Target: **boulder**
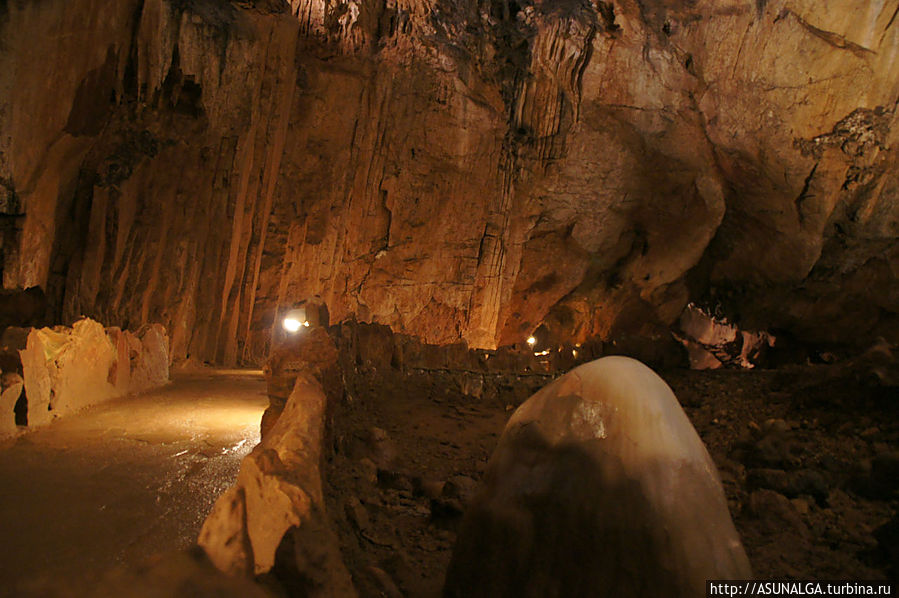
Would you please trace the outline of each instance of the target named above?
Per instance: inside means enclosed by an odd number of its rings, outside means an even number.
[[[734,367],[753,368],[758,364],[766,348],[775,346],[775,337],[763,331],[752,331],[740,330],[738,326],[690,302],[684,309],[678,322],[681,333],[678,338],[687,350],[692,370],[716,369],[725,364]]]
[[[607,357],[576,368],[530,398],[511,417],[493,455],[480,490],[465,515],[447,576],[444,596],[645,596],[690,597],[704,595],[706,579],[749,578],[752,571],[733,524],[718,475],[708,452],[668,386],[651,369],[628,357]]]
[[[338,352],[326,330],[322,328],[312,328],[303,331],[281,344],[272,354],[263,369],[266,379],[270,404],[263,415],[261,426],[261,432],[263,437],[271,430],[284,408],[287,399],[294,388],[298,376],[304,373],[319,381],[328,396],[334,400],[341,393],[343,387],[337,366]]]
[[[128,340],[133,336],[128,332],[116,327],[109,327],[105,330],[116,351],[116,358],[109,372],[108,377],[109,382],[114,386],[118,394],[127,394],[131,386],[131,344]]]
[[[70,332],[66,331],[62,337],[56,337],[61,343],[58,347],[58,351],[48,367],[52,378],[55,376],[50,407],[58,416],[64,416],[89,405],[107,400],[117,395],[115,389],[108,381],[109,371],[116,359],[115,349],[109,340],[102,325],[92,319],[84,319],[75,323]],[[51,346],[45,343],[45,347]]]
[[[35,426],[47,424],[52,420],[50,400],[55,381],[56,367],[54,361],[61,348],[66,341],[66,335],[47,328],[33,330],[29,333],[25,349],[20,351],[25,386],[28,399],[28,409],[27,418],[29,425]]]

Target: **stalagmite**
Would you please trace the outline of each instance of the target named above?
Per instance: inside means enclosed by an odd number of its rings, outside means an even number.
[[[607,357],[576,368],[526,401],[510,418],[491,461],[481,490],[465,517],[447,576],[444,596],[642,596],[691,597],[704,595],[706,579],[747,578],[751,575],[748,560],[730,517],[723,490],[713,462],[670,388],[651,369],[627,357]]]

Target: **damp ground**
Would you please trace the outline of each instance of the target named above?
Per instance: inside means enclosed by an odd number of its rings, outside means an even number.
[[[174,376],[171,384],[155,391],[104,403],[0,443],[0,537],[4,539],[0,553],[0,595],[40,594],[41,585],[67,580],[74,588],[119,565],[139,562],[159,553],[186,548],[195,543],[199,529],[218,495],[234,482],[241,460],[258,441],[260,416],[268,402],[261,372],[242,370],[210,370]]]
[[[756,577],[784,579],[884,579],[895,575],[899,471],[899,400],[894,389],[871,387],[850,379],[822,381],[819,370],[798,368],[790,371],[723,370],[707,372],[679,370],[663,373],[717,463],[735,523],[741,534]],[[484,401],[463,393],[450,382],[423,375],[359,372],[347,403],[336,418],[335,454],[325,466],[328,505],[346,560],[362,596],[439,596],[464,508],[476,488],[507,419],[522,395],[522,385],[539,387],[546,381],[508,377],[506,400]]]

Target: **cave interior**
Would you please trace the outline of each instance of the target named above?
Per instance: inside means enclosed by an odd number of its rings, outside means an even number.
[[[59,425],[69,419],[105,438],[128,425],[105,423],[97,407],[156,397],[160,411],[230,389],[267,404],[220,416],[236,427],[218,441],[235,460],[217,464],[195,517],[181,516],[177,536],[152,536],[152,566],[112,546],[81,578],[6,555],[0,594],[21,595],[175,595],[177,582],[199,596],[695,596],[708,578],[897,580],[899,558],[899,0],[0,0],[0,461],[0,477],[10,493],[30,470],[52,494],[55,474],[39,467],[64,446],[74,464],[89,459]],[[31,500],[0,501],[0,520],[15,521]],[[148,511],[137,527],[174,515],[180,493],[166,515]],[[182,443],[153,428],[152,443]],[[214,458],[188,443],[181,454]]]

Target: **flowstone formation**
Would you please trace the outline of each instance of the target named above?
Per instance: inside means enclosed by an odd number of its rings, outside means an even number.
[[[654,596],[689,597],[703,594],[707,579],[751,579],[749,563],[733,524],[714,462],[669,387],[651,369],[627,357],[608,357],[578,367],[531,397],[512,415],[494,453],[479,492],[466,512],[447,577],[444,596]]]
[[[559,341],[645,339],[681,352],[669,331],[690,301],[723,309],[742,328],[808,343],[866,347],[878,336],[898,341],[899,193],[896,156],[899,30],[896,1],[720,0],[640,2],[636,0],[390,0],[306,0],[251,2],[139,0],[10,0],[0,13],[0,210],[3,214],[3,283],[5,287],[42,286],[53,314],[65,320],[82,313],[126,328],[160,320],[171,333],[173,357],[227,363],[265,360],[278,314],[299,299],[319,296],[336,322],[354,317],[443,345],[461,340],[483,349],[523,341],[541,322]]]

